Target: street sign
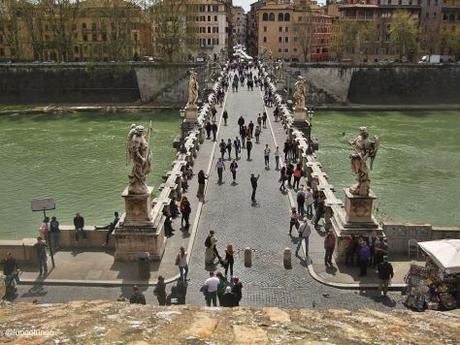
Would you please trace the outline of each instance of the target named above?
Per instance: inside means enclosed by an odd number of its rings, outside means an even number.
[[[56,206],[54,199],[50,198],[46,198],[48,199],[33,199],[31,202],[31,207],[32,211],[38,211],[53,210],[57,207]]]

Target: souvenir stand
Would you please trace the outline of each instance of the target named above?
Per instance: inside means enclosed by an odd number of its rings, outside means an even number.
[[[420,311],[427,309],[438,310],[449,310],[457,307],[455,296],[458,292],[460,279],[460,240],[441,240],[437,241],[420,242],[419,245],[426,255],[426,262],[425,266],[415,265],[411,265],[410,269],[405,278],[407,285],[407,296],[405,301],[405,305],[410,308]]]

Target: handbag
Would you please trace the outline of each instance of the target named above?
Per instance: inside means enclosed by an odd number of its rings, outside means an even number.
[[[200,288],[200,292],[204,293],[202,294],[206,296],[208,293],[208,288],[206,284],[205,284]]]

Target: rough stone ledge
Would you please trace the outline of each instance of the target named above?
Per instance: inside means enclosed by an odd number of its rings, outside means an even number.
[[[20,303],[12,304],[0,303],[0,342],[4,344],[132,344],[314,344],[449,344],[460,343],[460,310],[445,312],[427,311],[423,313],[416,313],[408,310],[381,312],[366,309],[357,311],[331,309],[326,311],[311,309],[250,308],[211,308],[191,306],[163,307],[132,305],[125,302],[99,301],[79,301],[68,304],[49,304],[43,305]],[[34,336],[18,335],[22,333],[35,333]]]

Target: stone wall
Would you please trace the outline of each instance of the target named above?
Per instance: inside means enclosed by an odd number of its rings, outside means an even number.
[[[0,104],[38,104],[61,103],[148,103],[173,106],[182,105],[186,102],[186,96],[188,71],[191,67],[197,69],[201,80],[205,78],[205,67],[201,64],[141,64],[134,64],[6,64],[0,65]]]
[[[315,105],[332,103],[377,104],[412,105],[423,104],[460,104],[460,65],[415,65],[411,64],[395,65],[362,65],[320,64],[291,64],[285,68],[287,88],[292,89],[298,75],[305,76],[311,92],[307,97],[309,103]]]
[[[383,226],[383,230],[387,238],[389,247],[391,254],[403,254],[407,255],[408,251],[408,243],[410,239],[414,239],[418,242],[445,239],[460,239],[460,228],[450,227],[439,227],[428,224],[405,224],[390,222],[384,222]]]

